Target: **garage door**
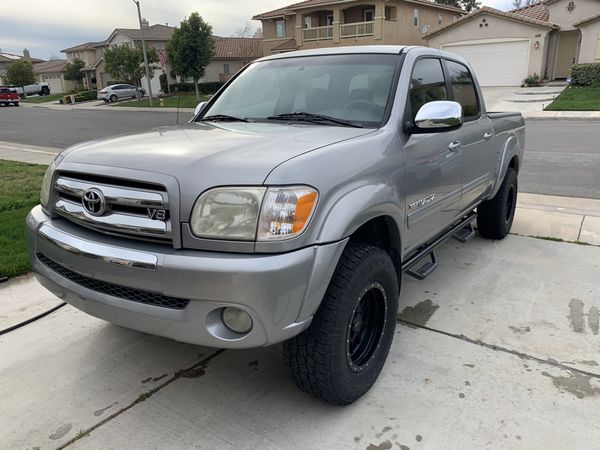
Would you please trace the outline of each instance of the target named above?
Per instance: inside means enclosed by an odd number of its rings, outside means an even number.
[[[50,90],[51,94],[58,94],[63,93],[63,90],[61,80],[59,76],[44,76],[44,82],[48,83]]]
[[[464,45],[450,44],[443,45],[443,50],[457,54],[468,60],[473,67],[479,82],[483,86],[518,86],[527,75],[529,48],[529,41],[513,41],[507,42],[481,43]]]

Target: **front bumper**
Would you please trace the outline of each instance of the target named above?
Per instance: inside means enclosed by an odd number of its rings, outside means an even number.
[[[169,246],[114,237],[87,230],[62,219],[50,219],[38,205],[27,216],[27,236],[32,267],[41,283],[60,298],[90,315],[133,329],[190,343],[221,348],[248,348],[268,345],[289,339],[308,327],[328,285],[347,240],[330,244],[310,247],[283,254],[234,254],[174,249]],[[247,334],[241,336],[232,332],[221,322],[221,310],[229,306],[241,308],[251,315],[255,327]],[[188,300],[183,308],[177,309],[138,302],[134,299],[121,297],[119,292],[139,292]],[[120,290],[95,289],[96,285],[118,286]]]

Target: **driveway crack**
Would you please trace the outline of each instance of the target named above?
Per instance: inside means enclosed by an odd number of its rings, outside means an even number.
[[[548,365],[562,369],[598,379],[600,379],[600,374],[595,373],[565,365],[553,359],[544,359],[508,348],[484,342],[480,340],[473,339],[461,334],[457,334],[432,328],[427,326],[414,323],[398,318],[396,322],[412,328],[417,328],[439,334],[492,350],[509,354],[524,359],[535,361],[541,364]]]
[[[173,376],[158,386],[150,390],[139,395],[137,399],[128,405],[122,408],[91,427],[85,430],[80,431],[74,438],[57,448],[57,450],[61,450],[71,445],[82,438],[89,436],[89,434],[106,424],[135,406],[136,405],[148,399],[156,393],[180,378],[190,377],[191,374],[202,372],[206,369],[209,362],[224,352],[225,352],[225,349],[219,349],[197,363],[187,368],[176,371]]]

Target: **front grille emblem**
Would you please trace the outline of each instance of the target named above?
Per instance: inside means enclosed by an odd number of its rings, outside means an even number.
[[[84,194],[82,198],[82,204],[85,210],[90,214],[94,216],[100,216],[104,214],[106,210],[106,201],[104,196],[101,191],[95,188],[87,190]]]

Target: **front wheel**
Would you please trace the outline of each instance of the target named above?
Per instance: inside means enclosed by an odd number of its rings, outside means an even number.
[[[493,198],[482,203],[478,206],[477,213],[477,224],[480,235],[484,238],[489,239],[503,239],[510,232],[515,214],[517,199],[518,187],[517,172],[512,168],[508,168],[504,179],[500,188],[497,193]]]
[[[385,363],[394,336],[398,303],[398,283],[395,268],[389,255],[380,248],[365,245],[351,244],[344,250],[325,296],[309,328],[299,335],[285,342],[283,348],[285,363],[293,379],[300,388],[330,403],[341,405],[350,404],[366,393],[375,383]]]

